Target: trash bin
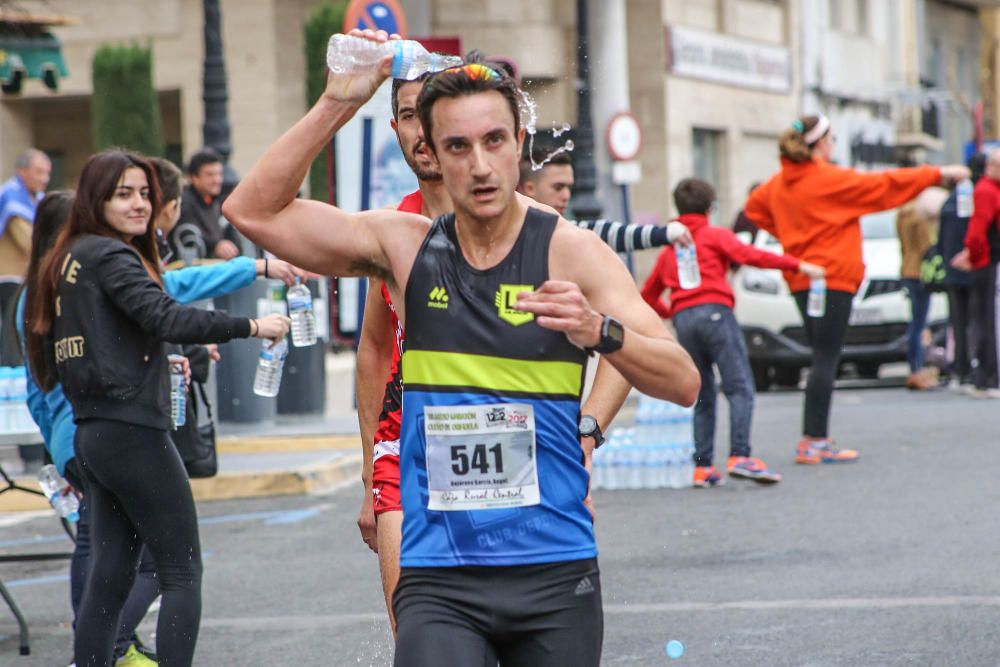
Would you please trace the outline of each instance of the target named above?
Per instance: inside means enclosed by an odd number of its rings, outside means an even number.
[[[216,365],[215,374],[217,385],[216,413],[219,421],[244,423],[273,421],[277,413],[276,399],[261,397],[253,393],[253,385],[262,341],[256,338],[234,340],[220,346],[221,359]],[[263,317],[274,312],[284,312],[283,284],[278,281],[258,280],[245,288],[215,299],[215,307],[236,316]]]
[[[306,347],[297,347],[292,344],[289,335],[289,351],[285,362],[281,386],[277,399],[277,414],[282,415],[321,415],[325,412],[326,398],[326,366],[325,362],[329,339],[328,294],[327,279],[306,281],[313,298],[314,315],[317,329],[317,344]]]

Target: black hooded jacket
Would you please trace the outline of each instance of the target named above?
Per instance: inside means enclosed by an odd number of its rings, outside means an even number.
[[[169,409],[169,371],[164,343],[222,343],[234,338],[247,338],[250,332],[249,320],[219,311],[208,311],[179,305],[149,276],[136,250],[121,240],[95,235],[84,235],[73,244],[61,267],[56,292],[56,310],[53,328],[53,350],[58,376],[78,422],[88,419],[107,419],[167,430],[171,424]]]

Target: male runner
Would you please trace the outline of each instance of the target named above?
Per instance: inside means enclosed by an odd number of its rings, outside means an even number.
[[[585,504],[587,477],[577,435],[580,393],[588,350],[600,352],[630,383],[649,395],[690,405],[699,390],[698,370],[642,300],[629,273],[609,248],[591,235],[514,195],[522,137],[517,108],[519,92],[511,79],[484,65],[468,65],[431,76],[418,97],[421,127],[456,211],[429,224],[424,216],[388,210],[348,213],[323,203],[294,199],[312,159],[391,72],[391,58],[385,58],[377,70],[357,75],[331,75],[323,96],[302,120],[275,142],[227,200],[226,215],[249,239],[306,269],[331,275],[372,275],[385,280],[406,334],[401,485],[405,522],[401,552],[402,573],[393,600],[398,626],[396,665],[541,664],[599,665],[603,626],[592,516]],[[374,41],[387,40],[385,33],[351,31]]]
[[[358,523],[364,542],[378,554],[382,584],[392,629],[396,633],[391,598],[399,577],[399,554],[402,520],[399,481],[399,449],[402,397],[400,364],[404,334],[384,281],[371,280],[368,292],[357,354],[356,393],[363,454],[362,480],[364,493]],[[406,162],[417,177],[419,189],[402,200],[396,210],[421,214],[432,219],[452,210],[451,201],[424,141],[416,108],[416,102],[424,77],[417,81],[393,80],[391,94],[393,118],[391,122]],[[620,408],[631,387],[608,363],[600,366],[582,413],[594,417],[600,429],[606,429]],[[596,440],[594,436],[581,436],[581,445],[586,455],[588,473]],[[617,227],[606,226],[604,240],[610,244],[612,231],[617,236]],[[674,223],[679,229],[673,230],[678,237],[685,235],[688,230],[680,223]],[[661,227],[663,240],[658,246],[666,242],[666,230]]]

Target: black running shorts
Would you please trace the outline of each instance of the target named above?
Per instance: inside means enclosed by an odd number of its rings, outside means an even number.
[[[603,618],[599,572],[596,559],[534,565],[502,567],[475,566],[440,568],[402,568],[399,582],[393,597],[393,609],[398,623],[394,667],[493,667],[500,666],[535,667],[558,665],[599,666],[603,637]]]

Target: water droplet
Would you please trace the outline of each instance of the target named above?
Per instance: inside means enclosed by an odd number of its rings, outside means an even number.
[[[528,142],[528,155],[531,162],[532,171],[538,171],[556,155],[573,150],[575,146],[571,140],[567,140],[563,146],[556,149],[540,162],[535,162],[534,149],[534,140],[537,130],[537,104],[529,94],[522,90],[520,95],[519,108],[522,115],[522,123],[529,137]],[[552,130],[554,138],[571,128],[568,123],[564,123],[556,135],[557,129]]]
[[[570,131],[571,127],[569,123],[564,123],[559,127],[555,127],[555,123],[553,123],[553,128],[551,131],[553,138],[558,138],[563,134]]]

